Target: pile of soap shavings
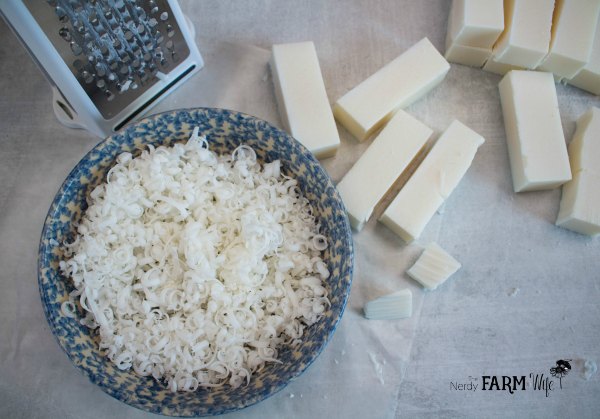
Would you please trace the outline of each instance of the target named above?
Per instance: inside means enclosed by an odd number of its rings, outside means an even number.
[[[315,323],[330,305],[323,282],[330,274],[320,255],[327,246],[327,239],[321,235],[309,202],[301,195],[297,181],[282,174],[279,160],[260,166],[253,148],[241,146],[229,156],[219,156],[208,149],[207,141],[195,132],[187,143],[149,149],[136,158],[129,153],[120,154],[116,165],[108,172],[106,182],[94,189],[73,243],[66,245],[66,258],[60,264],[61,271],[72,279],[75,289],[61,308],[65,315],[76,316],[76,299],[87,315],[79,321],[89,328],[98,329],[101,348],[122,371],[131,368],[138,374],[165,381],[172,391],[194,391],[198,386],[211,387],[227,384],[236,387],[250,382],[251,376],[268,362],[279,362],[277,348],[283,344],[298,344],[301,340],[305,327]]]

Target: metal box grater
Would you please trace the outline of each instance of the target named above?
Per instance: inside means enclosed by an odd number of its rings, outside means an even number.
[[[203,67],[203,61],[194,41],[193,27],[183,14],[176,0],[0,0],[0,13],[40,67],[53,87],[53,107],[58,119],[69,127],[84,128],[101,137],[109,135],[145,112]]]

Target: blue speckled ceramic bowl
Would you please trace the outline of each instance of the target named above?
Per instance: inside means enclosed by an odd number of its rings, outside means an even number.
[[[353,248],[351,232],[343,204],[331,180],[315,158],[300,144],[284,132],[257,118],[232,111],[206,108],[175,111],[160,114],[141,120],[100,143],[84,157],[68,176],[58,192],[51,206],[43,229],[39,250],[39,288],[44,309],[51,329],[63,349],[72,361],[93,382],[113,397],[140,409],[169,416],[202,416],[219,414],[243,408],[256,403],[281,390],[311,364],[328,343],[343,313],[350,290],[353,266]],[[239,388],[200,389],[192,393],[172,393],[162,384],[149,377],[139,377],[131,371],[120,371],[99,351],[97,335],[78,323],[78,319],[65,318],[60,308],[72,289],[71,282],[59,273],[58,263],[61,258],[60,244],[73,237],[74,225],[80,218],[86,207],[86,198],[92,189],[101,182],[119,154],[126,151],[137,153],[148,145],[166,145],[187,140],[195,126],[200,127],[200,134],[206,135],[211,149],[219,153],[229,153],[240,144],[247,144],[253,147],[261,161],[281,160],[283,172],[298,179],[305,196],[309,199],[321,224],[323,234],[330,238],[330,242],[324,258],[332,274],[326,282],[332,306],[318,323],[306,329],[302,345],[292,348],[281,347],[280,356],[281,364],[269,363],[261,372],[254,375],[250,384]]]

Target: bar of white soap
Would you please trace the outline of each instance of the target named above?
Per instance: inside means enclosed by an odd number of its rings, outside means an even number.
[[[426,225],[437,210],[457,186],[469,167],[479,146],[485,142],[483,138],[478,134],[458,121],[454,121],[440,137],[424,160],[382,215],[379,220],[404,240],[410,242],[419,237]]]
[[[473,67],[481,68],[492,55],[492,50],[488,49],[466,46],[458,44],[452,44],[447,47],[445,54],[445,58],[450,62],[456,63]]]
[[[377,320],[391,320],[411,317],[412,313],[412,292],[408,289],[404,289],[394,293],[378,298],[367,303],[364,307],[365,318]]]
[[[506,0],[504,9],[505,17],[505,29],[494,47],[494,53],[495,61],[530,69],[536,68],[548,53],[551,36],[552,20],[555,0]]]
[[[339,183],[337,188],[345,205],[352,226],[356,231],[360,231],[371,215],[374,208],[423,148],[432,133],[432,130],[406,112],[399,110],[366,150],[355,164]]]
[[[563,185],[562,195],[559,213],[556,221],[556,225],[582,234],[594,236],[600,234],[600,176],[595,173],[590,173],[580,172],[573,175],[573,179],[569,182]]]
[[[274,85],[280,114],[287,131],[311,151],[318,158],[326,158],[335,154],[340,144],[338,132],[327,96],[315,48],[313,42],[292,43],[273,45],[271,65]]]
[[[426,37],[341,97],[334,105],[334,116],[348,131],[360,141],[364,140],[389,120],[398,109],[408,106],[423,96],[442,81],[446,75],[450,67],[448,63]]]
[[[571,173],[566,145],[561,122],[554,79],[551,73],[531,71],[510,71],[502,80],[499,85],[514,191],[519,192],[556,188],[571,179]]]
[[[540,70],[551,72],[561,78],[572,78],[585,66],[590,57],[600,9],[600,0],[557,0],[554,16],[554,22],[552,28],[552,39],[548,55],[539,67]]]
[[[454,44],[483,49],[492,49],[496,41],[504,29],[504,15],[503,0],[453,0],[452,3],[448,21],[447,42],[447,46]]]
[[[557,218],[556,225],[587,235],[595,235],[600,234],[600,109],[592,108],[578,120],[576,132],[569,146],[569,150],[573,179],[567,183],[563,187],[559,213]]]
[[[594,41],[591,54],[587,63],[568,83],[579,88],[592,93],[596,95],[600,95],[600,17],[598,18]]]
[[[577,173],[582,171],[593,172],[600,177],[600,108],[593,107],[578,119],[576,131],[568,147],[572,172]]]
[[[484,63],[483,70],[486,71],[501,75],[505,75],[507,73],[512,70],[521,70],[522,68],[517,66],[496,62],[493,55]]]
[[[431,290],[435,289],[457,271],[461,268],[461,264],[436,243],[433,242],[428,245],[415,263],[407,272],[409,276],[419,282],[425,288]]]

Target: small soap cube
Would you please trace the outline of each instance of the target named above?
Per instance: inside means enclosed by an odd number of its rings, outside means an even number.
[[[551,72],[560,78],[572,78],[584,67],[590,58],[600,10],[600,0],[557,0],[554,15],[554,22],[552,28],[552,38],[549,52],[543,63],[539,66],[539,70]]]
[[[326,158],[335,154],[340,144],[338,132],[327,96],[315,48],[312,42],[293,43],[273,45],[271,67],[279,112],[287,131],[311,151],[318,158]]]
[[[600,17],[598,18],[592,50],[587,63],[573,78],[568,81],[568,83],[579,88],[587,91],[596,95],[600,95]]]
[[[433,242],[428,245],[415,263],[407,272],[409,276],[419,282],[425,289],[433,290],[446,281],[452,275],[461,268],[461,264],[436,243]]]
[[[387,122],[398,109],[408,106],[423,96],[442,81],[446,75],[450,67],[448,63],[426,37],[341,97],[334,106],[334,116],[350,133],[360,141],[364,140]]]
[[[566,144],[561,123],[554,79],[551,73],[528,71],[510,71],[502,80],[499,85],[514,190],[520,192],[555,188],[572,179]]]
[[[504,28],[504,23],[503,0],[453,0],[452,3],[448,21],[447,40],[447,47],[452,44],[457,44],[465,46],[490,50],[494,45]]]
[[[367,303],[364,308],[365,317],[369,319],[378,320],[391,320],[411,317],[412,313],[412,292],[408,289],[404,289],[394,293],[378,298]]]
[[[479,146],[484,143],[484,139],[478,134],[458,121],[454,121],[440,137],[424,160],[385,211],[379,220],[398,235],[406,242],[410,242],[419,237],[427,224],[436,211],[453,191],[469,168]]]
[[[432,130],[406,112],[399,110],[394,116],[337,186],[339,192],[345,205],[352,227],[359,232],[369,219],[374,208],[396,181],[406,170],[410,164],[423,148],[432,133]]]
[[[555,0],[505,0],[504,4],[505,24],[505,29],[494,47],[494,57],[497,62],[530,69],[536,68],[543,60],[548,53],[551,36],[552,23]]]

